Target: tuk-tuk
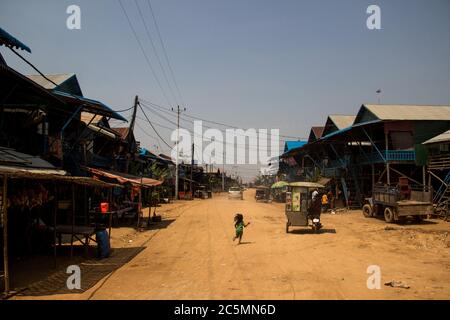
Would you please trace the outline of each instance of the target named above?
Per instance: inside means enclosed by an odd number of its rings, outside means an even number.
[[[270,188],[264,186],[260,186],[256,188],[256,190],[255,197],[256,201],[260,201],[269,202],[271,197],[270,192]]]
[[[321,226],[320,221],[320,210],[318,217],[311,215],[310,212],[311,204],[313,203],[312,194],[315,189],[319,189],[319,194],[325,187],[321,184],[310,182],[292,182],[287,185],[285,213],[287,218],[286,227],[286,231],[288,234],[290,226],[300,226],[307,227],[310,219],[312,222],[312,227],[314,231],[318,230]],[[320,202],[320,199],[316,200]]]

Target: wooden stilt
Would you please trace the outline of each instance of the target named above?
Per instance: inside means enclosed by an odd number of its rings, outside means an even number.
[[[76,185],[72,184],[72,226],[71,239],[70,258],[74,257],[73,256],[73,248],[74,236],[75,218],[75,186]]]
[[[8,295],[10,291],[10,280],[9,267],[8,244],[8,228],[7,205],[7,182],[8,178],[6,174],[3,177],[3,191],[2,195],[3,199],[2,207],[3,225],[3,249],[4,271],[4,279],[5,295]]]
[[[57,225],[57,220],[58,200],[58,194],[57,189],[55,183],[54,185],[54,189],[55,193],[53,209],[53,235],[54,245],[53,249],[54,259],[54,266],[56,269],[57,265],[57,229],[56,231]]]
[[[424,193],[426,190],[426,167],[424,166],[422,166],[422,174],[423,188]]]

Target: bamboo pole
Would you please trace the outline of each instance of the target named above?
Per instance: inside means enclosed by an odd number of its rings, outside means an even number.
[[[7,179],[8,179],[7,175],[3,175],[3,204],[2,208],[3,222],[3,248],[4,270],[4,277],[5,295],[8,295],[10,290],[9,273],[8,247],[8,228],[7,205]]]

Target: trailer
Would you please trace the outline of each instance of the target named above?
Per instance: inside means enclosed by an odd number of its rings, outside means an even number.
[[[427,217],[427,215],[432,213],[433,209],[432,202],[432,192],[426,187],[410,187],[406,192],[397,186],[375,185],[373,188],[373,193],[371,198],[366,198],[362,211],[364,216],[368,218],[383,214],[384,218],[387,223],[400,222],[404,221],[408,216],[412,217],[418,222]]]

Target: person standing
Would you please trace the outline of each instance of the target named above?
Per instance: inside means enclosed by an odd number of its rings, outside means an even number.
[[[322,212],[327,212],[329,208],[329,201],[328,197],[326,193],[325,192],[322,196],[322,200],[321,198],[322,204]]]

